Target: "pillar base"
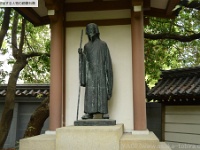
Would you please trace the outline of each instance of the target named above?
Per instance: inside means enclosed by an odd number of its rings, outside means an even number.
[[[142,131],[138,130],[133,130],[132,133],[134,135],[148,135],[150,133],[149,130],[140,130]]]
[[[49,135],[56,135],[56,131],[52,131],[48,130],[44,132],[46,133],[44,134]]]

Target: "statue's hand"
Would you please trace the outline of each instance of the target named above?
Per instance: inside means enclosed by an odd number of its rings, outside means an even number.
[[[109,93],[107,96],[107,100],[110,100],[111,99],[111,95]]]
[[[82,54],[82,48],[79,48],[78,51],[79,54]]]

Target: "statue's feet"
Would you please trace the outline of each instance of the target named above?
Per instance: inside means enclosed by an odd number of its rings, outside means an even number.
[[[82,119],[93,119],[93,114],[86,114],[82,116]]]
[[[102,117],[104,119],[109,119],[109,114],[103,114]]]

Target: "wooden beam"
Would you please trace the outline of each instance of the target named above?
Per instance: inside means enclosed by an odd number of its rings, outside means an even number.
[[[24,7],[20,7],[15,9],[16,10],[28,20],[31,22],[34,22],[39,23],[40,21],[40,16],[31,8]]]
[[[55,0],[43,0],[46,2],[44,3],[50,4],[54,4],[55,2]]]
[[[131,9],[131,2],[126,0],[112,1],[108,1],[94,0],[94,2],[89,2],[73,3],[67,3],[65,4],[65,8],[67,12],[74,11],[95,11],[112,10],[129,9]],[[145,0],[144,3],[144,10],[149,10],[150,8],[150,0]]]
[[[151,0],[144,0],[143,7],[144,12],[145,11],[150,10],[151,6],[150,3],[151,5]]]
[[[92,22],[98,24],[100,26],[104,26],[119,25],[130,25],[131,23],[131,19],[129,18],[125,18],[121,19],[112,19],[96,20],[92,20],[76,21],[66,21],[65,23],[65,27],[80,27],[85,26],[90,23]],[[148,25],[149,23],[149,18],[144,18],[144,25]]]
[[[45,6],[46,6],[48,10],[53,10],[60,11],[60,9],[64,6],[62,5],[66,2],[63,0],[44,0],[45,2]]]
[[[169,0],[168,3],[166,10],[166,16],[168,16],[173,15],[174,11],[173,10],[175,7],[180,1],[181,0]]]
[[[73,3],[66,3],[65,5],[65,9],[67,12],[82,11],[95,11],[112,10],[128,9],[132,8],[131,7],[130,1],[126,0],[122,0],[118,1],[101,1],[89,2]]]
[[[17,7],[13,9],[15,9],[15,10],[21,14],[21,15],[35,26],[38,26],[48,24],[50,23],[50,21],[48,17],[49,16],[41,17],[31,8],[23,7]]]
[[[104,0],[94,0],[92,1],[96,2],[99,1],[97,2],[101,1],[102,2]]]
[[[45,2],[45,7],[46,5],[47,9],[51,10],[49,9],[55,9],[56,4],[55,6],[55,0],[44,0]]]
[[[113,19],[97,20],[92,20],[76,21],[69,21],[65,22],[65,26],[68,27],[80,27],[85,26],[90,23],[92,22],[98,24],[99,26],[106,25],[104,26],[119,25],[126,25],[131,23],[131,20],[129,18],[126,18],[122,19]]]
[[[143,0],[132,0],[132,6],[144,5],[143,4]]]

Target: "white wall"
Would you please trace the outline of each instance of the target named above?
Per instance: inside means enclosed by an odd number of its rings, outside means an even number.
[[[131,29],[130,25],[119,25],[117,26],[99,26],[100,34],[100,38],[107,43],[108,47],[109,47],[112,59],[113,67],[114,80],[113,95],[109,103],[109,109],[110,119],[116,119],[117,123],[123,123],[125,126],[125,131],[129,131],[133,130],[133,113],[132,78],[132,63],[131,40]],[[79,85],[78,70],[78,51],[79,46],[81,30],[83,28],[85,33],[85,27],[75,27],[73,28],[67,28],[66,31],[66,125],[73,125],[73,123],[76,119],[77,104],[78,98],[78,89]],[[81,88],[81,95],[79,115],[79,120],[83,114],[84,88]],[[87,41],[87,37],[84,33],[83,42],[83,46]]]
[[[200,106],[166,106],[165,119],[165,132],[164,130],[165,137],[165,141],[170,145],[173,150],[187,149],[188,150],[195,150],[200,149]]]

